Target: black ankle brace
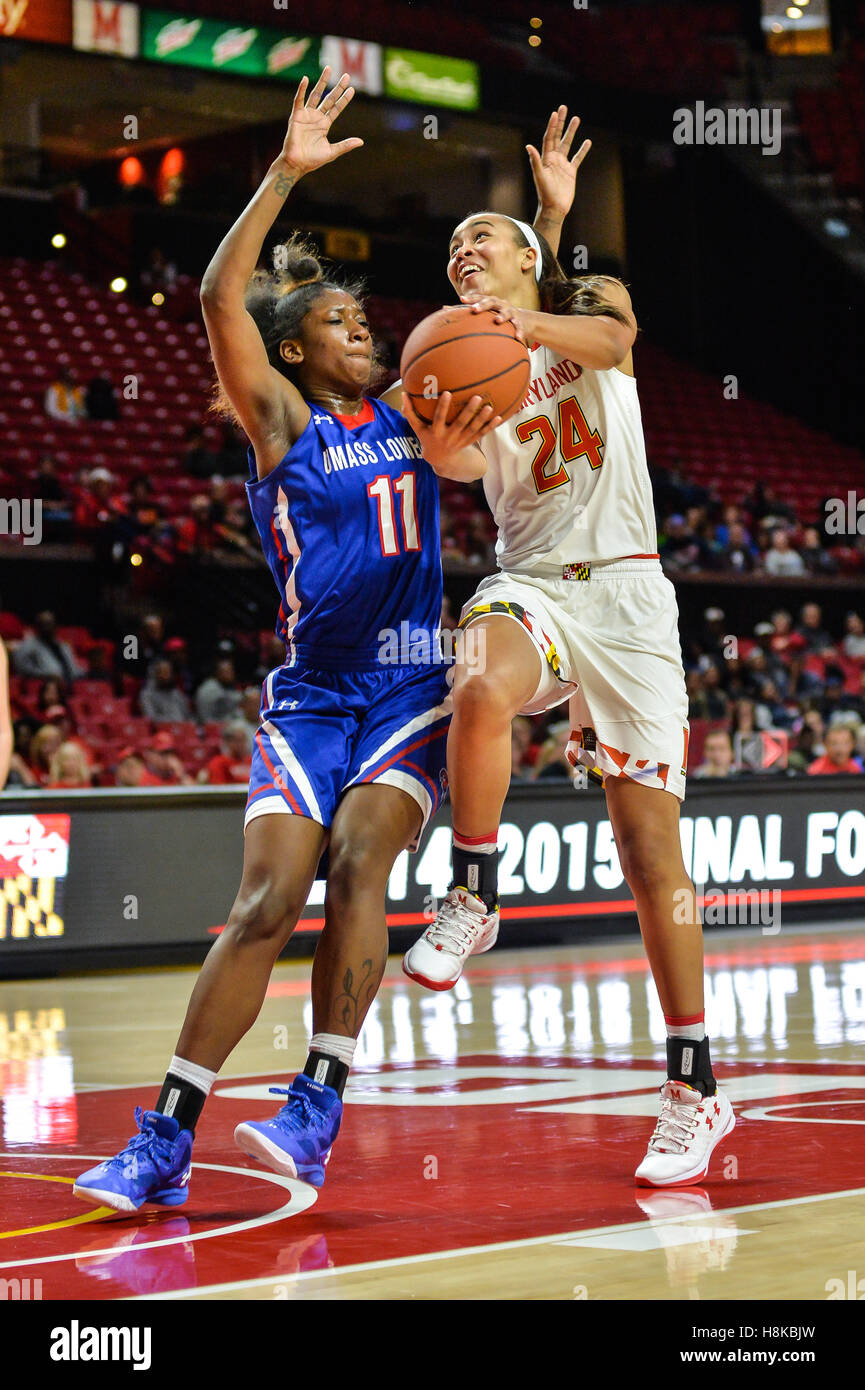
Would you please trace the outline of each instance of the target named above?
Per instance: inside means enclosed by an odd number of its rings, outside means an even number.
[[[700,1091],[704,1097],[715,1093],[716,1083],[712,1070],[708,1038],[699,1040],[677,1037],[668,1037],[666,1042],[667,1060],[667,1074],[669,1079],[683,1082]]]

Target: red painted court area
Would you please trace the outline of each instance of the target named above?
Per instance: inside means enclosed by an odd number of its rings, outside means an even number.
[[[186,1290],[266,1277],[291,1279],[308,1272],[639,1222],[644,1213],[632,1178],[654,1124],[661,1073],[652,1061],[597,1062],[477,1055],[449,1064],[427,1062],[354,1073],[345,1118],[321,1194],[258,1168],[234,1147],[232,1134],[239,1120],[267,1116],[279,1102],[265,1091],[286,1076],[221,1079],[208,1105],[196,1141],[190,1198],[183,1208],[148,1208],[134,1218],[89,1208],[71,1197],[71,1180],[94,1159],[112,1154],[132,1131],[132,1105],[154,1103],[157,1090],[121,1089],[84,1092],[45,1142],[9,1146],[0,1157],[0,1278],[40,1280],[43,1299],[106,1299]],[[716,1151],[704,1189],[713,1210],[856,1189],[864,1183],[865,1065],[784,1062],[718,1068],[718,1076],[734,1103],[738,1125]]]

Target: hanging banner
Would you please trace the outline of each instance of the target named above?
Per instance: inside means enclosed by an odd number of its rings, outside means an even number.
[[[121,0],[73,0],[73,46],[79,50],[112,54],[133,58],[139,56],[139,8],[136,4],[126,3]]]
[[[479,68],[474,62],[409,50],[388,48],[385,54],[385,94],[390,97],[427,104],[477,110],[480,103]]]
[[[70,45],[72,41],[72,0],[0,0],[0,36],[65,45]]]
[[[288,36],[277,30],[155,10],[142,11],[141,56],[147,59],[257,77],[266,77],[296,82],[302,75],[318,75],[320,40],[311,36]]]

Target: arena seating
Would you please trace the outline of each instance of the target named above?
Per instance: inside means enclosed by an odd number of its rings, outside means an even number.
[[[203,490],[202,481],[182,475],[179,465],[186,430],[205,419],[213,372],[201,323],[175,323],[151,306],[134,305],[55,266],[19,259],[0,261],[0,324],[13,352],[0,360],[0,426],[3,442],[1,482],[19,487],[46,452],[56,458],[60,478],[76,492],[86,471],[101,465],[122,482],[145,472],[167,517],[182,512],[190,495]],[[840,493],[861,483],[861,455],[763,403],[750,399],[724,400],[721,381],[672,358],[643,339],[636,348],[641,401],[650,463],[679,470],[686,479],[715,483],[725,501],[738,501],[759,476],[796,503],[804,520],[810,519],[830,483]],[[49,420],[43,413],[43,394],[60,366],[67,366],[82,385],[99,372],[110,376],[118,395],[121,414],[117,422],[87,421],[74,425]],[[375,329],[401,343],[413,325],[436,305],[372,297],[368,308]],[[461,526],[477,508],[470,495],[453,485],[443,491]],[[218,427],[212,417],[206,428],[210,444],[218,446]],[[124,399],[124,382],[135,378],[138,398]]]
[[[803,90],[797,93],[796,104],[802,133],[809,156],[818,171],[832,174],[839,195],[862,200],[865,196],[865,4],[861,0],[852,18],[852,35],[847,58],[838,71],[838,86],[823,90]]]

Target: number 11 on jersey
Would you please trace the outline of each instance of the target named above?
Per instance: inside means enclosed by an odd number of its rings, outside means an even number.
[[[400,494],[402,526],[406,552],[419,551],[421,547],[419,542],[415,497],[415,473],[407,471],[392,480],[388,474],[379,475],[367,488],[368,495],[376,499],[377,505],[379,530],[383,556],[399,555],[400,549],[396,528],[394,493]]]

